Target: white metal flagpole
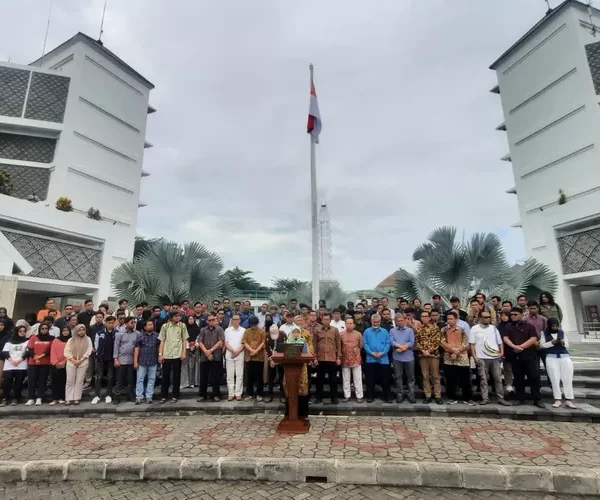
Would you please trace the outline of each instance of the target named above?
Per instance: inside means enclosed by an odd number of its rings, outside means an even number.
[[[310,135],[310,142],[311,178],[311,218],[312,240],[312,306],[316,309],[318,305],[320,294],[319,259],[318,238],[318,211],[317,188],[315,139]],[[314,66],[311,64],[309,65],[311,86],[313,84]]]

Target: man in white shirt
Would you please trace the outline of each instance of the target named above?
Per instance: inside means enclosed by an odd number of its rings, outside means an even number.
[[[260,312],[256,315],[259,321],[258,327],[264,329],[265,326],[266,316],[268,312],[268,304],[265,303],[261,305],[261,307]]]
[[[244,347],[242,340],[245,330],[240,324],[241,320],[239,314],[233,314],[231,321],[231,325],[224,330],[225,342],[225,354],[226,372],[228,391],[228,401],[236,400],[241,400],[243,391],[243,376],[245,356],[244,355]]]
[[[491,324],[492,319],[490,311],[484,309],[479,315],[480,323],[472,327],[469,334],[469,342],[471,349],[471,353],[474,359],[480,379],[480,388],[482,396],[481,406],[489,404],[488,389],[488,378],[491,374],[494,380],[495,388],[498,399],[498,404],[505,406],[510,406],[510,403],[505,401],[502,383],[500,361],[504,354],[503,342],[497,327]]]
[[[294,316],[291,312],[287,312],[285,315],[285,323],[281,326],[279,330],[287,337],[285,338],[289,337],[290,334],[293,328],[297,326],[294,322]]]
[[[49,334],[55,338],[60,337],[60,329],[54,325],[54,316],[50,315],[44,318],[44,322],[50,323]],[[41,322],[33,325],[31,331],[31,335],[37,335]]]
[[[333,318],[330,323],[330,326],[337,328],[338,332],[342,333],[346,331],[346,325],[344,320],[342,320],[341,315],[341,311],[338,309],[334,309],[333,312]]]

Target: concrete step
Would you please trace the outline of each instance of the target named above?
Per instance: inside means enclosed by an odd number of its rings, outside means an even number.
[[[388,404],[376,399],[373,403],[351,401],[334,405],[329,403],[311,404],[309,410],[312,415],[412,417],[419,416],[432,417],[483,418],[493,419],[502,418],[521,420],[568,421],[577,422],[600,423],[600,409],[584,402],[578,404],[578,410],[571,410],[564,408],[554,409],[548,404],[542,409],[530,405],[505,407],[493,404],[482,406],[469,406],[465,404],[447,405],[423,404],[421,399],[414,405],[407,402]],[[72,418],[92,417],[108,419],[125,416],[139,417],[176,416],[183,416],[199,414],[229,415],[270,414],[283,415],[285,405],[276,400],[270,403],[245,402],[222,402],[197,403],[194,397],[181,399],[176,403],[155,404],[150,405],[144,404],[123,403],[116,405],[102,403],[92,406],[87,400],[78,406],[65,407],[61,405],[53,406],[44,405],[40,407],[19,405],[0,408],[0,418],[25,419]]]

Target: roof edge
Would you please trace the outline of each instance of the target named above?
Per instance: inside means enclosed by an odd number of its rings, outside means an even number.
[[[564,0],[562,3],[548,11],[544,17],[535,24],[506,51],[488,67],[491,70],[496,70],[499,64],[507,57],[511,54],[529,37],[549,20],[553,18],[567,6],[572,4],[575,5],[579,5],[587,7],[577,0]]]
[[[125,70],[151,90],[156,86],[110,50],[105,47],[102,42],[95,40],[84,33],[78,32],[76,35],[62,43],[44,55],[43,57],[45,57],[76,42],[80,41],[85,44],[104,55]],[[42,58],[39,58],[29,64],[31,66],[38,65]]]

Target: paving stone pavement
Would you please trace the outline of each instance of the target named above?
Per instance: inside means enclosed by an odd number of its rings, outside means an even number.
[[[146,500],[180,500],[191,499],[214,500],[284,500],[333,500],[337,499],[352,500],[406,499],[413,500],[452,500],[456,499],[473,500],[484,498],[492,500],[568,500],[582,500],[586,497],[556,495],[547,493],[526,493],[475,491],[431,488],[412,488],[319,484],[264,483],[250,482],[207,482],[177,481],[129,482],[109,483],[101,481],[94,481],[85,483],[69,483],[59,484],[53,483],[51,488],[47,483],[22,483],[0,486],[0,500],[51,500],[55,499],[74,500],[121,500],[125,499]]]
[[[279,435],[276,430],[279,417],[272,415],[256,415],[220,416],[199,415],[181,417],[139,418],[133,417],[53,419],[20,421],[12,420],[2,421],[1,460],[34,460],[80,458],[175,457],[229,457],[234,456],[367,459],[489,464],[596,467],[600,464],[600,425],[564,422],[534,422],[528,421],[425,417],[396,418],[392,417],[311,417],[312,428],[308,434],[292,436]]]

